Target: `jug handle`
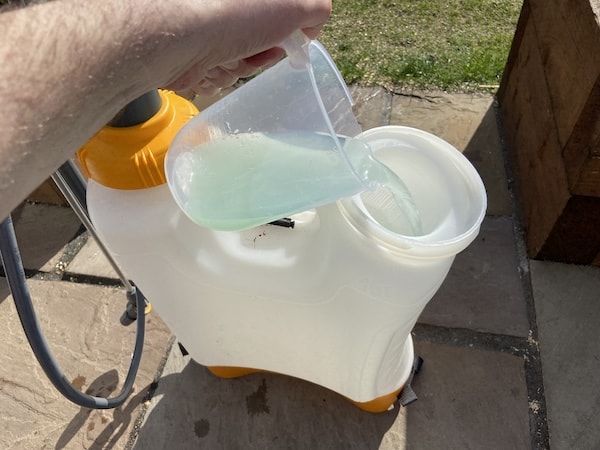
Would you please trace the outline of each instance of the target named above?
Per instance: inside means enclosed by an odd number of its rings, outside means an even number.
[[[284,49],[287,54],[292,67],[299,69],[306,67],[310,62],[310,58],[308,52],[308,46],[311,41],[301,30],[296,30],[279,45]]]

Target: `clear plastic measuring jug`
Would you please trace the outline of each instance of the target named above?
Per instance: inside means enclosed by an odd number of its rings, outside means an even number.
[[[197,224],[219,230],[238,230],[250,228],[347,197],[372,187],[369,177],[375,169],[369,148],[363,142],[353,139],[361,130],[352,111],[352,99],[344,81],[327,51],[316,41],[307,41],[297,34],[283,44],[289,56],[202,112],[182,129],[172,143],[165,161],[167,181],[178,205]]]

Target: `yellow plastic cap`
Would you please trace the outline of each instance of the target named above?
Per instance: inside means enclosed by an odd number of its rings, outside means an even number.
[[[156,186],[166,183],[164,167],[164,158],[171,142],[178,131],[193,117],[199,113],[198,109],[189,101],[170,91],[161,91],[159,93],[162,103],[160,110],[144,123],[129,127],[116,127],[106,126],[78,151],[78,157],[83,170],[88,177],[107,187],[125,190],[142,189]]]

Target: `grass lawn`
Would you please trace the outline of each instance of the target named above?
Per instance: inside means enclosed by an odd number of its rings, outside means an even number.
[[[509,51],[523,0],[333,0],[332,14],[319,39],[331,54],[348,84],[378,85],[393,90],[400,88],[433,88],[455,91],[492,89],[499,84]],[[39,2],[45,0],[0,0],[0,6],[11,3],[16,5]]]
[[[391,90],[404,87],[433,88],[457,91],[488,89],[499,84],[509,51],[523,0],[333,0],[333,12],[319,39],[331,54],[348,83],[385,86]]]

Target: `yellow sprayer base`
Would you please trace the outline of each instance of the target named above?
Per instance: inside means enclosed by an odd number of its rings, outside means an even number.
[[[367,402],[358,402],[346,397],[347,400],[362,410],[373,413],[379,413],[387,411],[394,404],[403,388],[403,386],[397,390],[388,394],[376,398]],[[268,373],[270,372],[259,369],[223,366],[209,366],[208,369],[212,374],[218,377],[228,379],[240,377],[254,373]]]

